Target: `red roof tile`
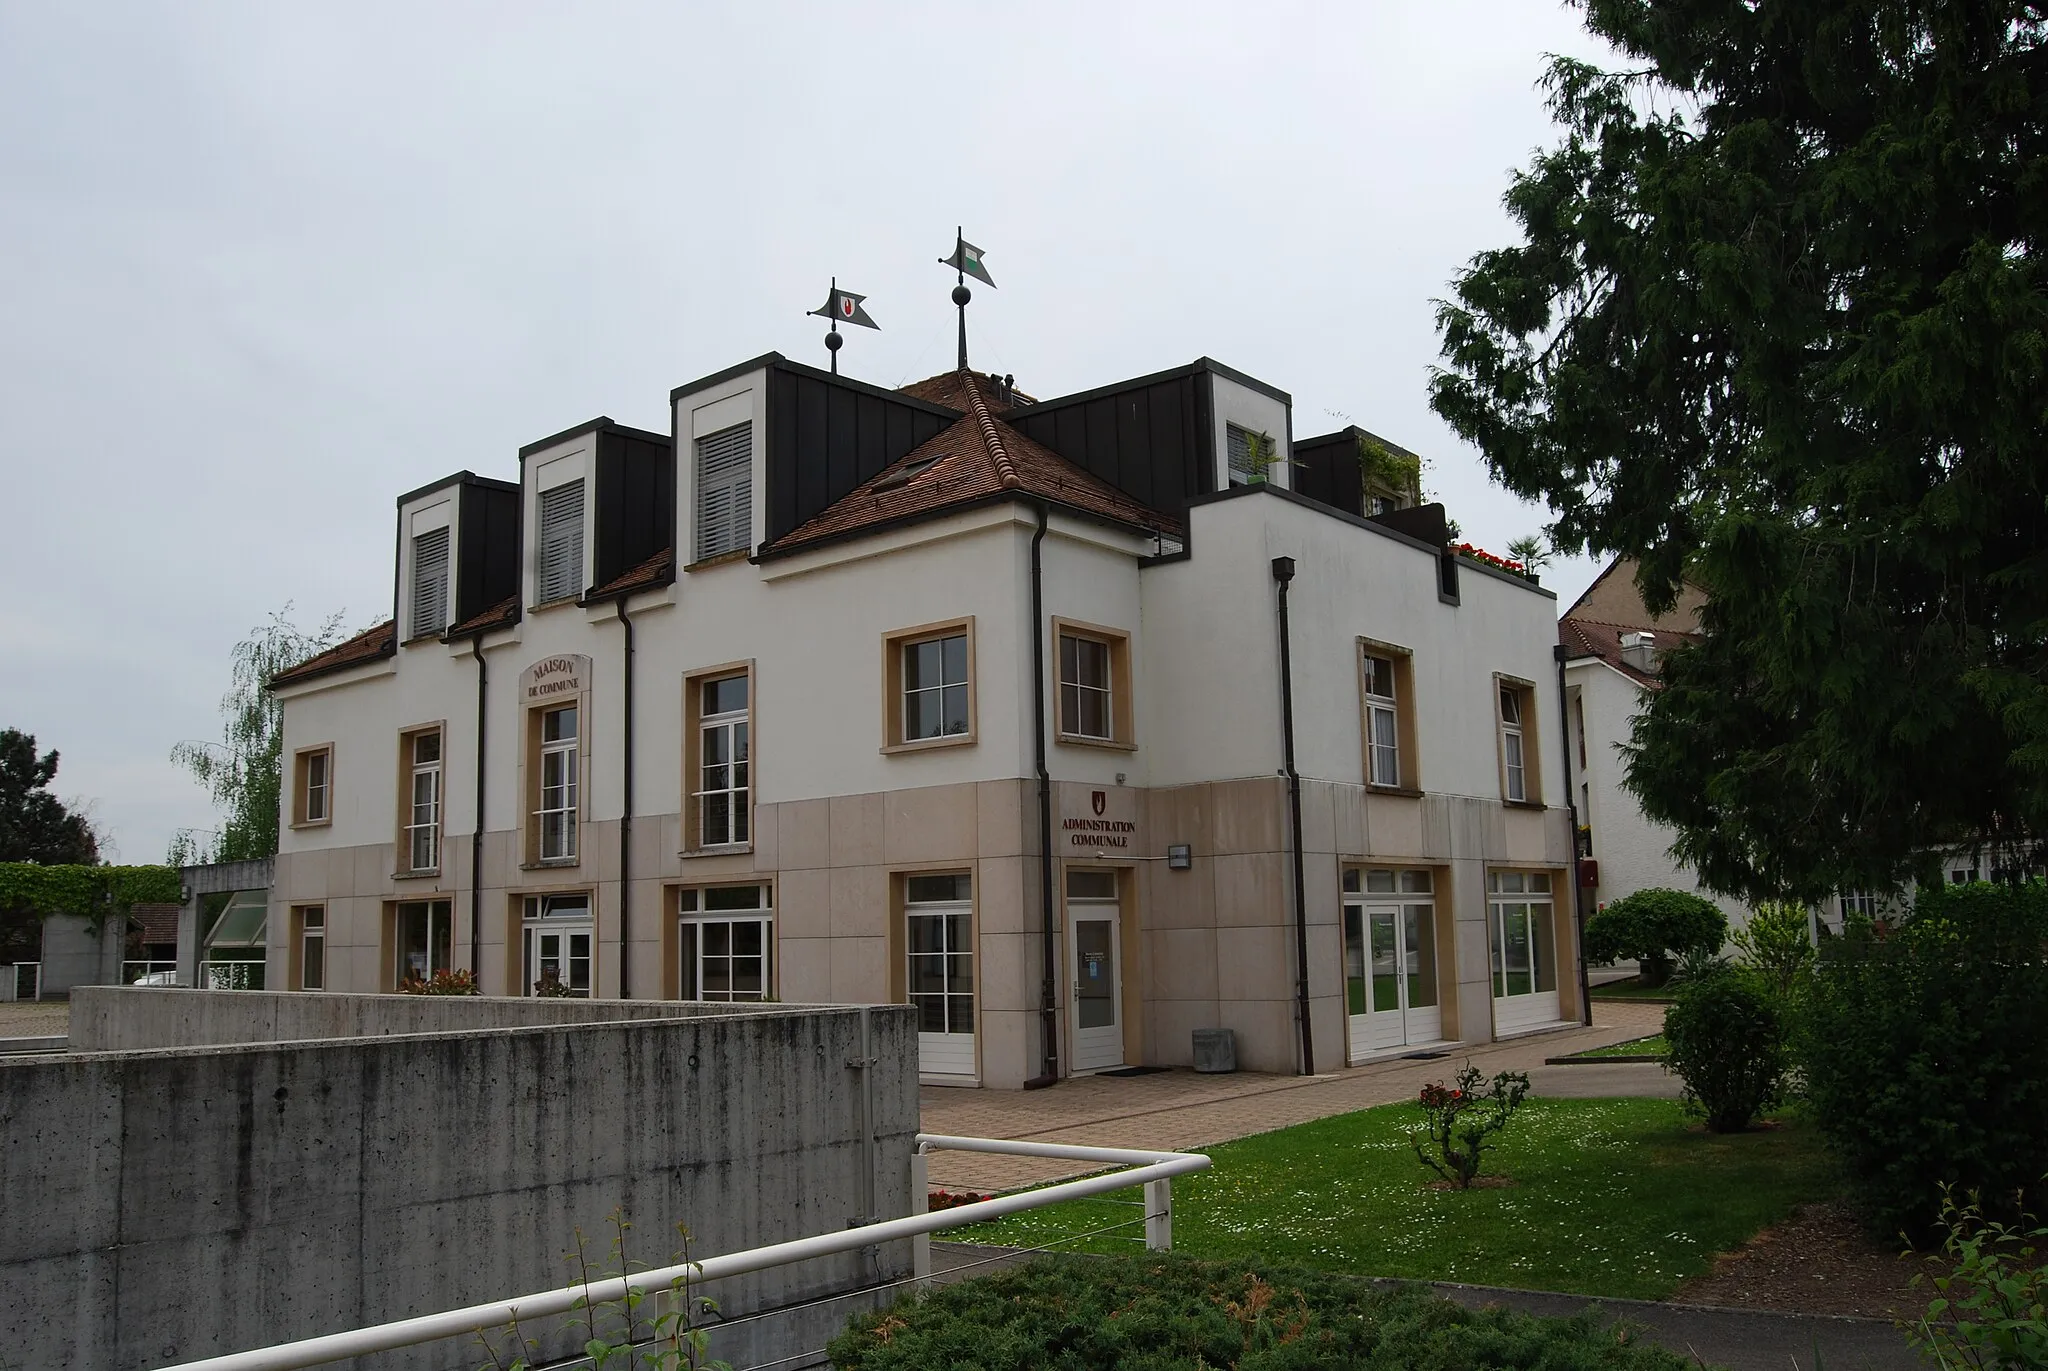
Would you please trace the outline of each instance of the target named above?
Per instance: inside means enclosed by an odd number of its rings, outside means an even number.
[[[780,552],[839,537],[910,516],[940,512],[1013,491],[1141,529],[1178,531],[1180,523],[1077,467],[999,419],[1003,411],[986,399],[987,380],[968,371],[950,374],[965,416],[774,544],[768,551]],[[937,377],[917,385],[937,391]]]
[[[973,373],[949,371],[900,387],[900,393],[966,413],[971,406],[962,377]],[[976,375],[976,379],[985,389],[985,396],[994,411],[999,413],[1015,406],[1000,403],[1000,383],[993,378]],[[1035,403],[1032,397],[1024,395],[1021,391],[1012,391],[1015,400],[1026,404]]]
[[[1559,621],[1559,639],[1572,658],[1597,657],[1640,684],[1654,688],[1659,684],[1659,677],[1642,672],[1626,663],[1622,656],[1621,637],[1624,633],[1646,631],[1653,633],[1660,649],[1697,639],[1699,635],[1677,632],[1667,629],[1640,629],[1630,626],[1603,623],[1567,615]]]
[[[446,636],[451,639],[470,636],[495,628],[509,625],[519,618],[517,594],[508,597],[447,630]]]
[[[362,632],[296,665],[275,673],[269,683],[272,688],[301,681],[394,655],[396,650],[395,621],[387,621]]]
[[[605,584],[591,590],[585,598],[588,603],[613,598],[621,594],[666,584],[673,580],[673,549],[664,549]]]
[[[140,941],[146,944],[168,944],[177,942],[180,906],[174,903],[137,903],[130,906],[130,920],[138,929]]]

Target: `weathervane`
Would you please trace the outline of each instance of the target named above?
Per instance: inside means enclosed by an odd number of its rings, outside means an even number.
[[[827,301],[821,307],[807,313],[828,318],[833,324],[824,341],[830,355],[832,375],[838,374],[837,355],[844,341],[837,329],[838,322],[843,320],[851,324],[876,329],[880,328],[861,306],[866,296],[840,290],[834,276]]]
[[[965,309],[971,298],[971,291],[964,285],[965,277],[971,274],[994,289],[995,284],[983,265],[982,250],[964,240],[964,226],[956,227],[956,249],[952,256],[940,260],[941,264],[953,267],[958,274],[957,284],[952,293],[952,299],[959,311],[958,370],[967,370],[968,360]]]

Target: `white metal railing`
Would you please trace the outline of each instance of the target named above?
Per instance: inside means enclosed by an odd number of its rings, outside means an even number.
[[[1207,1155],[919,1134],[912,1162],[912,1215],[668,1267],[271,1346],[175,1364],[186,1371],[288,1371],[478,1332],[620,1300],[630,1293],[663,1292],[687,1280],[691,1285],[861,1249],[907,1238],[913,1241],[913,1282],[924,1285],[930,1278],[930,1234],[1070,1200],[1099,1195],[1141,1184],[1146,1188],[1146,1244],[1157,1251],[1171,1248],[1171,1178],[1209,1168]],[[928,1202],[927,1155],[937,1149],[1096,1162],[1126,1168],[929,1213],[923,1211]]]
[[[177,970],[176,960],[160,960],[124,960],[121,967],[121,980],[123,985],[133,985],[144,976],[168,973],[175,977]]]

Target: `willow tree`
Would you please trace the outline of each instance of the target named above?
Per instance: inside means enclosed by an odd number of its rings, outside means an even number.
[[[1435,410],[1481,450],[1500,483],[1553,509],[1553,546],[1640,558],[1640,587],[1653,610],[1673,604],[1682,577],[1705,587],[1704,640],[1673,652],[1635,730],[1628,781],[1647,814],[1677,829],[1676,852],[1720,892],[1763,897],[1893,883],[1921,871],[1932,843],[2025,843],[2048,827],[2048,311],[2041,256],[2048,245],[2048,8],[2020,3],[1911,4],[1898,0],[1583,0],[1586,24],[1619,55],[1613,68],[1554,58],[1546,85],[1562,138],[1514,177],[1505,200],[1521,242],[1474,257],[1438,310],[1445,362],[1431,383]]]
[[[167,860],[170,865],[265,858],[277,852],[282,786],[282,710],[267,688],[272,676],[317,654],[341,638],[342,615],[336,614],[311,631],[299,629],[290,619],[290,603],[236,645],[231,658],[231,686],[220,702],[224,728],[220,742],[180,742],[170,756],[206,788],[220,815],[220,827],[213,830],[184,829],[174,835]]]

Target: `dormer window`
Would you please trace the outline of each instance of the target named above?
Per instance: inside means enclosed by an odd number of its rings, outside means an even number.
[[[541,492],[539,499],[538,556],[536,574],[536,604],[545,604],[578,596],[583,588],[584,552],[584,482],[580,478]]]
[[[1270,435],[1255,432],[1234,424],[1227,424],[1226,431],[1229,485],[1234,486],[1265,482],[1277,458],[1277,447]]]
[[[752,459],[751,422],[743,422],[696,439],[695,476],[696,526],[694,560],[699,562],[748,549],[752,532]]]
[[[440,633],[448,627],[449,589],[449,548],[450,530],[445,526],[413,537],[412,549],[412,596],[409,638],[419,638]]]

